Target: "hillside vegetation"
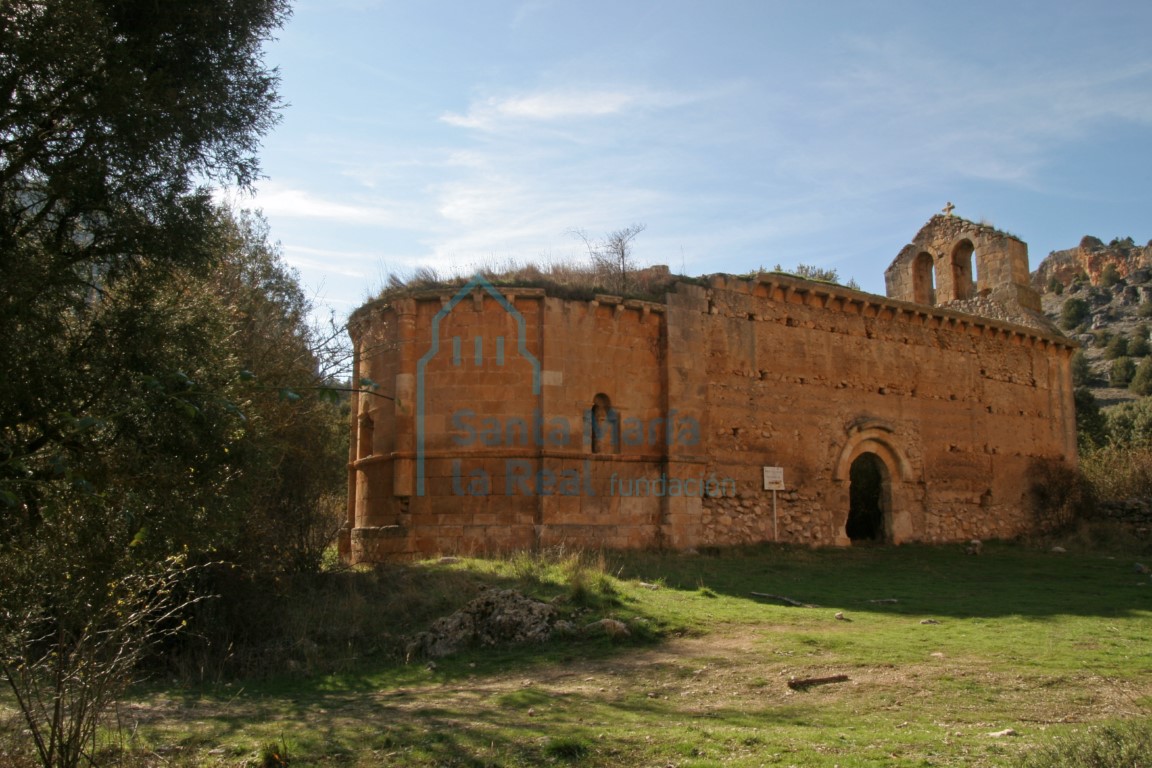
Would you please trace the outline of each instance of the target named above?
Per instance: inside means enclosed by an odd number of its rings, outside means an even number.
[[[1039,266],[1032,282],[1044,289],[1043,306],[1046,314],[1082,346],[1072,359],[1082,471],[1091,497],[1084,514],[1099,513],[1127,520],[1145,528],[1152,522],[1152,348],[1148,337],[1152,321],[1152,264],[1147,263],[1152,249],[1134,246],[1131,238],[1116,238],[1107,246],[1095,238],[1085,238],[1078,249],[1054,253]]]

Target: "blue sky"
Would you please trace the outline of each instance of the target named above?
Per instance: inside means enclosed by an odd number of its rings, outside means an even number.
[[[286,257],[317,301],[342,317],[378,290],[391,272],[407,274],[420,265],[463,274],[488,265],[585,259],[575,228],[595,236],[639,222],[648,227],[635,241],[636,260],[694,275],[811,263],[856,279],[864,289],[883,294],[883,270],[929,217],[952,200],[959,215],[1010,231],[1028,241],[1033,269],[1050,250],[1074,247],[1083,235],[1152,239],[1152,2],[929,2],[681,0],[298,0],[293,18],[267,50],[267,61],[282,71],[283,121],[265,140],[259,193],[238,203],[263,210]]]

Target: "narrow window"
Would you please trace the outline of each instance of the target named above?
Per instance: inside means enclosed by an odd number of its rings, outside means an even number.
[[[586,422],[587,432],[590,436],[590,448],[592,453],[618,453],[620,444],[620,421],[617,411],[613,408],[609,397],[601,392],[594,397],[592,405],[587,414]]]

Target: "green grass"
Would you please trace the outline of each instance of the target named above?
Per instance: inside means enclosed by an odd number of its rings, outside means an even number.
[[[1063,554],[993,543],[978,557],[965,556],[959,546],[812,550],[763,547],[700,556],[642,553],[590,557],[574,554],[410,565],[407,577],[413,584],[436,583],[445,589],[427,597],[448,612],[451,593],[460,605],[484,585],[512,587],[557,603],[579,623],[607,616],[626,621],[634,632],[627,640],[580,636],[542,646],[475,650],[445,659],[404,665],[388,654],[374,655],[332,674],[290,675],[201,687],[152,684],[120,709],[130,754],[142,765],[260,766],[266,745],[283,745],[292,766],[778,765],[839,766],[1004,765],[1095,724],[1148,721],[1152,708],[1152,580],[1133,571],[1134,554],[1084,551]],[[789,679],[847,675],[849,680],[792,691]],[[816,607],[790,607],[752,592],[785,596]],[[393,627],[395,636],[422,627]],[[1014,736],[989,735],[1010,728]]]

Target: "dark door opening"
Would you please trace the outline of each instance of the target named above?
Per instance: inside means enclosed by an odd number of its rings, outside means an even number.
[[[846,533],[853,543],[882,542],[887,540],[885,513],[888,506],[886,488],[886,468],[882,460],[874,453],[863,453],[853,461],[850,470],[850,507],[846,528]]]

